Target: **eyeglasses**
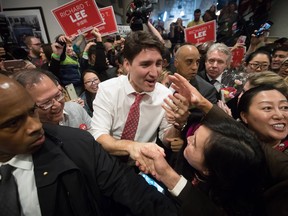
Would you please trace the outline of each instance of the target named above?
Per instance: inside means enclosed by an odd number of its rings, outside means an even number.
[[[262,63],[249,63],[249,66],[253,69],[255,70],[256,69],[260,67],[260,69],[266,70],[267,68],[268,70],[269,64],[265,63],[261,64]]]
[[[55,101],[60,102],[65,96],[63,92],[61,90],[58,94],[48,101],[42,104],[36,104],[36,107],[41,109],[45,111],[49,109],[53,106]]]
[[[288,62],[286,62],[282,64],[281,67],[282,69],[286,70],[288,67]]]
[[[84,82],[84,84],[90,85],[94,84],[98,84],[96,83],[100,80],[97,78],[95,78],[92,80]]]

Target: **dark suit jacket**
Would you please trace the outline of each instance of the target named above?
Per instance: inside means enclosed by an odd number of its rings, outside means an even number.
[[[196,88],[202,95],[212,103],[215,104],[217,103],[217,91],[214,86],[209,83],[202,78],[200,76],[196,75],[195,79],[190,80],[190,84]],[[188,119],[187,126],[190,126],[191,124],[192,123],[199,122],[203,116],[203,112],[196,108],[194,108],[190,110],[190,115]]]
[[[108,198],[127,207],[132,215],[176,215],[176,209],[169,199],[160,193],[153,187],[148,185],[142,177],[138,175],[129,167],[124,165],[104,151],[101,147],[88,132],[62,126],[49,125],[45,125],[44,128],[46,136],[46,140],[41,149],[33,154],[34,171],[41,212],[43,216],[58,215],[100,215],[104,212],[108,215],[107,211],[112,209],[104,208],[108,202]]]
[[[269,170],[272,180],[271,186],[267,188],[264,194],[264,206],[266,207],[266,211],[268,216],[272,216],[276,215],[283,216],[288,216],[288,155],[283,152],[274,149],[267,145],[264,145],[263,148]]]
[[[208,82],[198,75],[197,74],[194,80],[190,80],[190,84],[191,84],[207,99],[212,103],[215,104],[217,103],[217,91],[213,85],[212,85]]]

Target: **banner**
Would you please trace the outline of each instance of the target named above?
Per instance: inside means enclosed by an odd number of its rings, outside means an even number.
[[[188,42],[195,44],[198,44],[203,43],[207,41],[216,41],[216,21],[214,20],[212,21],[206,22],[206,23],[191,27],[184,30],[185,34],[185,41]]]
[[[112,6],[107,6],[109,7],[106,7],[99,9],[100,13],[101,13],[104,24],[103,24],[96,26],[101,34],[102,37],[108,35],[115,33],[119,32],[118,31],[117,23],[113,8]],[[90,40],[94,38],[94,37],[89,31],[88,33],[85,37],[86,40]]]
[[[241,66],[243,62],[244,56],[246,52],[246,47],[241,47],[234,49],[232,52],[232,56],[231,67],[233,68],[237,68]]]
[[[98,26],[104,23],[99,10],[96,4],[95,0],[79,0],[70,2],[52,10],[53,14],[67,36],[77,35],[90,30],[95,26]]]

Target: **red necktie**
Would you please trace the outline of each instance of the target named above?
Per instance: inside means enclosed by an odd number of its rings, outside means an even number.
[[[133,93],[135,96],[135,100],[131,107],[130,108],[126,122],[122,133],[121,139],[134,140],[138,125],[139,122],[140,112],[139,106],[144,94]]]

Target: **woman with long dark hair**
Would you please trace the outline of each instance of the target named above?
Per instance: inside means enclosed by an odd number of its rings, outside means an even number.
[[[98,89],[98,85],[100,82],[100,80],[97,74],[94,70],[88,69],[82,73],[82,79],[84,87],[84,90],[80,96],[81,99],[84,100],[84,108],[91,117],[93,116],[93,101],[97,93]]]

